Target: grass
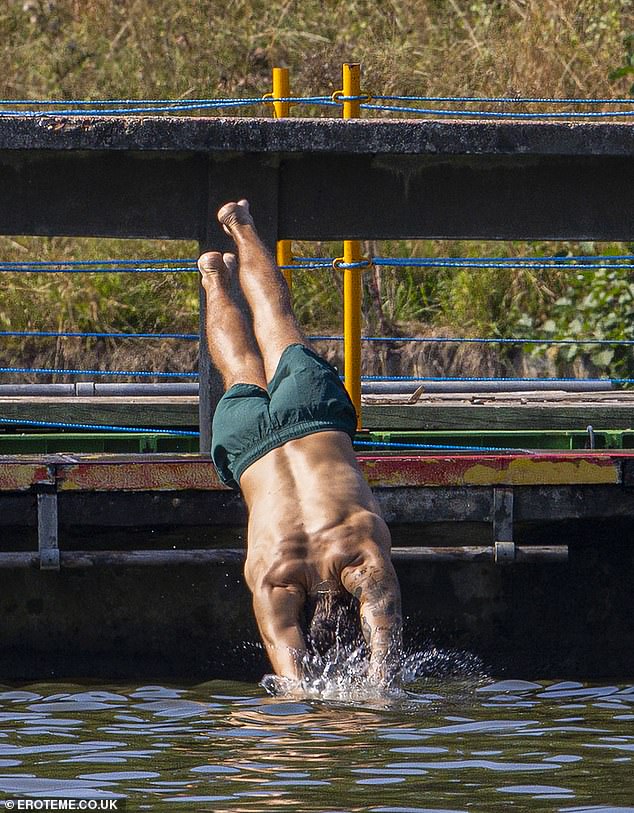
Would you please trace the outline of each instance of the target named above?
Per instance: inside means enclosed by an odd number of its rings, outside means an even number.
[[[301,95],[330,93],[340,87],[341,62],[362,61],[364,90],[373,93],[460,95],[627,96],[632,77],[617,69],[628,60],[626,37],[632,32],[633,0],[383,0],[187,0],[7,0],[0,8],[0,98],[173,98],[260,95],[270,90],[271,67],[284,64],[290,68],[292,92]],[[561,272],[408,270],[365,275],[365,329],[371,332],[501,335],[519,333],[526,318],[535,326],[548,319],[551,306],[566,292],[566,278]],[[196,329],[198,300],[195,279],[181,275],[148,278],[82,275],[37,277],[4,274],[0,328],[22,329],[191,331]],[[168,242],[0,238],[0,255],[4,260],[193,256],[196,247]],[[301,321],[310,331],[339,331],[340,287],[324,283],[324,273],[296,273],[295,302]],[[385,256],[547,254],[563,248],[552,244],[395,242],[366,247]],[[98,364],[188,369],[195,363],[191,346],[169,355],[162,346],[96,343],[89,347]],[[6,362],[73,364],[87,351],[74,340],[60,340],[55,347],[5,340],[0,356]],[[317,246],[325,255],[340,254],[340,246]],[[315,253],[315,246],[297,246],[296,253]],[[580,254],[581,247],[567,244],[563,249]],[[313,115],[332,115],[319,107]],[[608,247],[618,254],[626,246]]]

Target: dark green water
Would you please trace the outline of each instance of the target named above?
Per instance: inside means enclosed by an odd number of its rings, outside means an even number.
[[[302,701],[270,697],[259,685],[216,681],[194,687],[109,685],[104,686],[44,683],[17,688],[0,688],[0,799],[60,797],[126,797],[128,810],[229,811],[371,811],[375,813],[429,813],[433,811],[634,811],[634,685],[594,686],[568,682],[546,683],[447,678],[418,681],[410,695],[389,701]]]

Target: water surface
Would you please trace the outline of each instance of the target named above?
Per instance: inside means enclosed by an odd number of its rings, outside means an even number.
[[[215,681],[197,686],[36,684],[16,688],[0,687],[0,798],[32,797],[126,797],[128,810],[229,811],[236,813],[255,811],[370,811],[374,813],[427,813],[439,811],[564,811],[568,813],[634,811],[634,683],[596,686],[572,682],[495,681],[470,677],[419,680],[407,694],[390,700],[347,702],[270,697],[259,684]]]

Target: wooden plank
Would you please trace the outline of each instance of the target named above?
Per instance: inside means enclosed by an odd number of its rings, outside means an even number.
[[[121,567],[171,567],[179,565],[224,565],[228,563],[243,563],[246,553],[244,549],[224,549],[165,550],[99,551],[60,551],[60,563],[63,568]],[[489,546],[438,546],[434,547],[392,547],[392,560],[397,561],[415,562],[476,561],[493,561],[493,548]],[[552,561],[567,561],[568,547],[558,546],[521,547],[517,549],[517,562]],[[38,556],[29,552],[0,552],[0,569],[37,567]]]
[[[94,425],[101,424],[125,427],[187,427],[198,428],[198,398],[184,397],[150,398],[143,397],[133,398],[84,398],[80,397],[64,398],[0,398],[0,417],[14,419],[34,420]]]
[[[494,404],[490,405],[416,405],[395,406],[364,406],[364,422],[367,429],[402,430],[446,430],[459,429],[482,430],[537,430],[552,429],[569,430],[574,429],[583,430],[590,424],[596,429],[628,429],[634,427],[634,405],[609,405],[585,404],[563,405],[544,404],[539,406],[515,404],[511,406]]]
[[[582,402],[559,404],[546,403],[538,404],[451,404],[441,403],[406,405],[364,405],[364,427],[370,430],[418,430],[422,431],[483,430],[509,431],[526,430],[585,430],[589,424],[597,430],[634,428],[634,404],[623,402],[605,404]],[[194,397],[136,398],[112,398],[100,397],[93,399],[75,397],[62,399],[42,398],[0,398],[0,417],[17,419],[125,426],[170,427],[198,427],[198,399]]]

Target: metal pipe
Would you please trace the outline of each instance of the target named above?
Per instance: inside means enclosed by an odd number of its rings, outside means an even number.
[[[357,268],[345,268],[343,274],[344,302],[344,380],[346,389],[355,407],[357,414],[357,428],[362,429],[361,384],[361,323],[362,291],[361,270]],[[361,72],[359,63],[344,63],[342,67],[342,93],[344,97],[360,97]],[[361,261],[361,246],[359,240],[343,240],[343,258],[345,263],[355,263]],[[346,120],[360,117],[360,100],[343,101],[342,116]]]
[[[110,383],[76,382],[67,384],[60,383],[38,384],[0,384],[0,397],[97,397],[101,396],[116,397],[163,396],[197,396],[199,392],[199,383]]]
[[[132,397],[141,396],[153,396],[157,395],[172,396],[197,396],[199,393],[199,387],[198,383],[176,383],[174,382],[170,383],[94,383],[94,396],[128,396]]]
[[[540,391],[596,392],[615,390],[611,381],[590,381],[578,380],[561,382],[539,381],[530,382],[510,381],[478,382],[452,381],[417,382],[413,381],[367,381],[361,383],[361,392],[365,395],[412,395],[422,387],[421,393],[489,393]],[[73,384],[52,383],[46,384],[0,384],[0,397],[101,397],[124,397],[199,396],[199,383],[109,383],[77,382]]]
[[[289,98],[290,94],[289,68],[274,67],[272,70],[272,75],[273,97],[278,99]],[[274,114],[276,119],[287,117],[290,115],[290,103],[282,101],[273,102]]]
[[[278,266],[286,266],[282,269],[282,273],[285,279],[290,292],[292,288],[293,273],[291,269],[287,267],[292,264],[293,260],[290,240],[278,240],[276,248],[276,260]]]
[[[186,565],[223,565],[229,563],[243,563],[246,551],[239,549],[100,551],[60,551],[60,564],[62,568],[73,569],[96,567],[126,566],[133,567]],[[405,562],[494,561],[494,548],[490,546],[472,546],[450,547],[396,547],[392,549],[392,560]],[[520,546],[516,548],[516,562],[565,562],[568,557],[568,545],[551,546]],[[0,557],[0,569],[37,568],[41,565],[38,552],[1,552]]]
[[[75,384],[0,384],[0,397],[71,397],[75,395]]]
[[[361,307],[362,293],[361,270],[357,268],[346,268],[343,273],[344,278],[344,379],[346,388],[356,410],[358,418],[357,428],[362,429],[361,402]],[[351,263],[360,261],[361,257],[360,241],[345,240],[344,245],[344,262]]]
[[[360,97],[361,68],[360,63],[344,63],[342,67],[342,88],[344,97]],[[360,103],[360,99],[352,99],[348,101],[343,101],[343,119],[349,119],[358,118],[361,112]]]
[[[370,381],[362,382],[362,393],[369,395],[412,395],[418,391],[422,394],[435,393],[489,393],[544,391],[593,392],[613,390],[614,386],[610,380],[600,381],[505,381],[501,380],[488,382],[484,381],[432,381],[428,382],[414,381]]]

